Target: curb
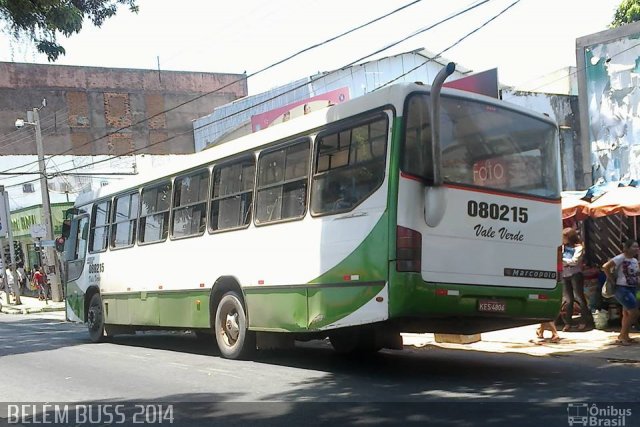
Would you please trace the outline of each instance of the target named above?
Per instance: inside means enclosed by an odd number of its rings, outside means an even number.
[[[20,308],[9,306],[3,306],[0,308],[0,312],[4,314],[29,314],[43,312],[50,312],[63,311],[66,309],[63,307],[46,307],[38,308],[28,307]]]

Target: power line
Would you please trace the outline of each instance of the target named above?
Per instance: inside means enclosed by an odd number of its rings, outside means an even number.
[[[6,144],[0,146],[0,150],[4,149],[20,142],[28,140],[33,140],[35,131],[32,127],[28,128],[24,128],[13,131],[10,135],[16,132],[20,132],[19,138],[12,141],[9,141],[11,138],[0,139],[0,143],[7,142]],[[48,116],[45,120],[41,120],[41,127],[43,126],[52,125],[42,130],[42,132],[48,131],[57,127],[58,123],[58,118],[56,114],[52,116]],[[9,171],[23,166],[19,166],[6,170]],[[54,112],[57,113],[66,110],[66,108]]]
[[[511,4],[497,14],[492,17],[481,25],[465,35],[449,46],[435,55],[435,57],[431,58],[406,72],[387,82],[383,85],[376,88],[376,90],[380,89],[396,81],[419,68],[434,60],[442,55],[442,54],[451,49],[496,19],[520,2],[522,0],[516,0]]]
[[[217,122],[228,119],[230,117],[252,109],[257,106],[268,102],[288,93],[292,92],[309,84],[319,79],[335,73],[383,51],[435,27],[473,9],[491,1],[492,0],[483,0],[468,7],[463,10],[443,19],[432,25],[417,31],[406,37],[385,47],[334,70],[296,86],[286,91],[228,115],[206,124],[155,142],[144,147],[138,148],[119,155],[114,155],[107,158],[61,171],[58,173],[63,174],[86,167],[102,163],[117,158],[134,154],[140,151],[148,148],[174,139]],[[521,0],[517,0],[513,4],[478,28],[473,31],[455,43],[454,45],[459,43],[471,34],[474,33],[499,16]],[[275,65],[273,64],[258,71],[261,72],[270,68]],[[437,56],[424,62],[427,63],[437,58]],[[20,185],[18,184],[8,185],[8,187]],[[285,60],[274,63],[279,64]],[[144,120],[148,120],[156,116],[154,116]],[[25,184],[34,180],[24,182]],[[290,58],[298,54],[293,54]],[[207,95],[202,95],[194,99]],[[70,163],[68,161],[62,164]],[[185,104],[194,100],[183,103]],[[66,153],[64,152],[57,156]],[[105,138],[103,137],[97,139]]]
[[[74,150],[78,149],[125,130],[146,122],[154,118],[172,111],[190,103],[220,91],[277,66],[315,48],[329,43],[390,16],[418,3],[423,0],[413,0],[413,1],[388,13],[328,39],[324,41],[303,49],[261,69],[211,91],[205,93],[160,112],[131,124],[121,127],[102,136],[88,141],[76,147],[72,147],[58,154],[50,156],[51,157],[62,155]],[[11,170],[17,169],[13,167]],[[19,167],[27,166],[25,165]]]
[[[565,76],[560,77],[554,80],[545,83],[532,89],[525,91],[528,92],[534,92],[537,90],[550,85],[558,81],[566,79],[579,72],[586,70],[587,66],[581,68],[577,68],[573,71],[571,71]],[[634,48],[640,46],[640,42],[630,47],[614,54],[609,56],[609,59],[613,58]],[[515,98],[515,95],[509,95],[508,99]],[[523,85],[531,81],[533,81],[536,79],[532,79],[522,84]]]

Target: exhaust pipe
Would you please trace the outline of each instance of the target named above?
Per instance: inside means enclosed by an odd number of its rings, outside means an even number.
[[[441,186],[443,182],[441,171],[441,155],[440,132],[440,92],[445,80],[455,71],[455,63],[451,62],[439,71],[434,80],[431,87],[431,123],[432,149],[433,173],[433,186]]]

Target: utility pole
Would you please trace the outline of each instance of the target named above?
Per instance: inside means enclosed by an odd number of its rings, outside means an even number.
[[[10,231],[10,219],[8,206],[5,205],[5,197],[4,186],[0,184],[0,258],[1,262],[0,263],[2,270],[2,283],[5,289],[6,301],[7,305],[11,304],[8,280],[6,275],[7,263],[4,258],[4,238],[9,236],[8,231]]]
[[[10,259],[10,267],[11,273],[13,277],[14,283],[13,288],[15,296],[15,305],[21,305],[20,281],[16,269],[16,260],[14,244],[12,231],[11,226],[9,203],[8,193],[4,192],[3,194],[8,221],[7,232],[7,236],[9,241]]]
[[[5,294],[6,304],[9,305],[11,304],[10,293],[9,291],[8,280],[6,276],[6,266],[4,260],[4,255],[2,253],[2,274],[1,281],[2,279],[2,284],[5,290]],[[4,240],[1,236],[0,239],[0,249],[3,249],[4,245]]]
[[[44,157],[44,153],[38,107],[33,109],[33,118],[35,126],[36,136],[36,141],[40,178],[40,183],[42,198],[43,219],[46,230],[46,239],[50,241],[54,240],[50,201],[49,197],[48,182]],[[52,300],[58,302],[62,301],[62,292],[59,272],[57,270],[57,264],[55,260],[55,252],[53,247],[48,246],[40,249],[45,251],[45,260],[47,267],[45,271],[51,282],[52,292]]]

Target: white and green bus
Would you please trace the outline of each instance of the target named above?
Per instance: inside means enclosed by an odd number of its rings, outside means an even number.
[[[254,349],[299,340],[329,338],[338,351],[366,351],[402,347],[400,332],[470,334],[541,322],[554,318],[560,309],[561,290],[556,281],[557,255],[561,232],[559,147],[556,126],[549,118],[488,97],[445,88],[440,97],[439,139],[432,145],[430,86],[400,83],[191,155],[161,170],[78,197],[65,246],[65,282],[68,320],[87,322],[91,339],[98,342],[111,335],[149,329],[183,329],[216,341],[224,358],[247,357]]]

